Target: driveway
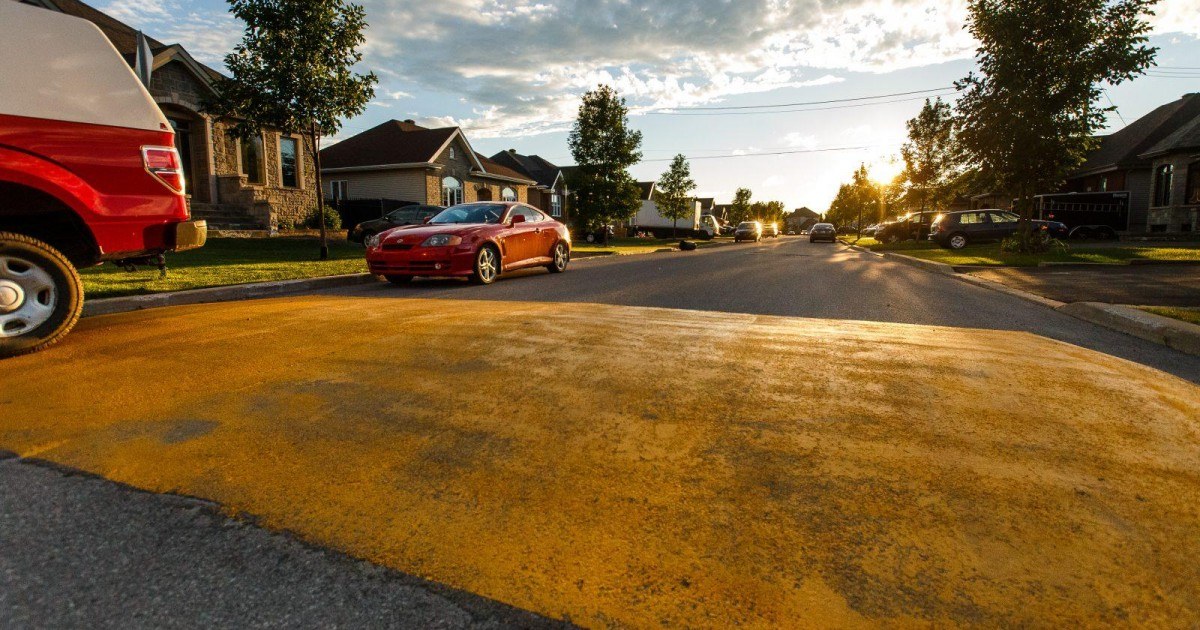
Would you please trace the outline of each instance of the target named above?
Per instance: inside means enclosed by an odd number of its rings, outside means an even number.
[[[566,303],[423,299],[416,290],[371,297],[325,295],[167,309],[87,319],[67,342],[44,353],[6,361],[0,404],[0,447],[153,492],[195,496],[312,544],[539,614],[591,626],[937,625],[1194,625],[1200,622],[1200,492],[1199,387],[1150,368],[1029,333]],[[2,578],[33,584],[58,577],[35,559],[56,553],[52,547],[11,560]],[[1,522],[29,541],[37,519]],[[255,553],[243,561],[252,566],[271,561]]]
[[[1101,302],[1117,304],[1172,306],[1200,306],[1200,263],[1194,264],[1156,264],[1121,266],[1102,265],[1070,267],[1007,268],[970,271],[973,275],[1062,302]]]

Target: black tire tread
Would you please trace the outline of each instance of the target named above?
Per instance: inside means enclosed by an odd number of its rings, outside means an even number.
[[[32,345],[23,345],[19,341],[11,346],[7,343],[0,340],[0,359],[14,357],[41,351],[57,343],[69,333],[77,323],[81,315],[84,296],[83,285],[78,272],[64,254],[43,241],[21,234],[9,232],[0,232],[0,249],[11,243],[34,248],[64,269],[68,282],[72,285],[67,289],[73,289],[75,296],[75,304],[68,316],[51,335]]]

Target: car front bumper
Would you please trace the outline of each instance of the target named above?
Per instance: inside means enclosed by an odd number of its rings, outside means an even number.
[[[455,247],[417,247],[406,250],[390,250],[378,248],[368,250],[366,257],[370,273],[378,275],[445,276],[470,276],[474,271],[474,251]]]

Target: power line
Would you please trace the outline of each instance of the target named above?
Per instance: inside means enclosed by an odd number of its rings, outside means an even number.
[[[695,112],[689,111],[657,111],[647,112],[648,115],[677,116],[715,116],[756,115],[790,113],[824,111],[857,108],[878,105],[924,100],[931,96],[948,96],[955,92],[951,91],[943,94],[931,94],[924,96],[863,103],[857,103],[825,107],[763,111],[699,111]]]
[[[942,86],[942,87],[905,92],[850,98],[819,101],[785,103],[760,105],[728,106],[688,107],[685,111],[712,110],[736,110],[763,109],[781,107],[791,107],[862,101],[893,97],[944,91],[954,86]]]
[[[1123,127],[1128,125],[1128,124],[1123,117],[1118,108],[1113,101],[1110,95],[1106,89],[1102,89],[1102,92],[1123,124]]]

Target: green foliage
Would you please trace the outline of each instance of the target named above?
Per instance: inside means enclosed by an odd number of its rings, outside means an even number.
[[[323,214],[325,222],[325,228],[333,230],[340,230],[342,225],[340,214],[331,206],[325,205]],[[314,209],[305,222],[306,227],[315,229],[320,227],[321,214],[318,210]]]
[[[861,218],[864,223],[880,219],[882,189],[871,178],[864,164],[854,171],[851,182],[841,185],[825,216],[825,220],[839,226],[856,223]]]
[[[901,148],[901,156],[905,164],[901,177],[901,191],[910,208],[916,210],[947,210],[958,192],[955,185],[959,180],[961,157],[956,138],[954,119],[951,107],[939,98],[935,101],[926,100],[921,112],[907,122],[908,140]]]
[[[640,191],[635,180],[630,176],[627,169],[640,162],[642,133],[629,128],[627,108],[625,102],[612,87],[602,85],[584,95],[577,119],[569,136],[569,145],[577,167],[569,183],[572,193],[572,211],[581,225],[587,229],[593,229],[607,224],[621,222],[635,214],[640,207]]]
[[[1145,18],[1157,0],[970,0],[969,30],[980,43],[977,55],[979,71],[955,83],[962,94],[957,106],[958,137],[967,156],[998,189],[1014,193],[1022,220],[1021,243],[1029,242],[1033,195],[1056,189],[1095,145],[1094,134],[1104,126],[1107,113],[1114,108],[1101,106],[1102,83],[1115,85],[1141,74],[1153,61],[1157,49],[1147,45],[1150,27]]]
[[[752,190],[745,188],[738,188],[735,193],[735,196],[728,213],[727,217],[730,223],[736,224],[752,219]]]
[[[784,204],[779,201],[771,201],[767,202],[756,202],[751,205],[750,215],[753,219],[765,223],[782,223],[785,210]]]
[[[690,218],[695,214],[694,201],[691,196],[692,191],[696,188],[696,182],[691,178],[690,167],[684,155],[680,154],[674,158],[668,171],[661,176],[656,186],[656,192],[655,203],[660,214],[665,218],[672,219],[677,223],[679,219]]]
[[[1066,243],[1041,232],[1035,232],[1027,238],[1022,238],[1019,234],[1002,239],[1000,246],[1001,251],[1009,253],[1020,253],[1033,254],[1051,252],[1065,253],[1071,247]]]
[[[363,57],[356,49],[364,43],[365,13],[361,6],[338,0],[229,0],[232,15],[245,24],[242,41],[224,59],[231,76],[215,79],[216,96],[204,104],[206,112],[235,120],[237,133],[245,137],[269,127],[292,133],[331,135],[340,130],[343,119],[361,114],[374,94],[375,74],[357,75],[351,70]]]

